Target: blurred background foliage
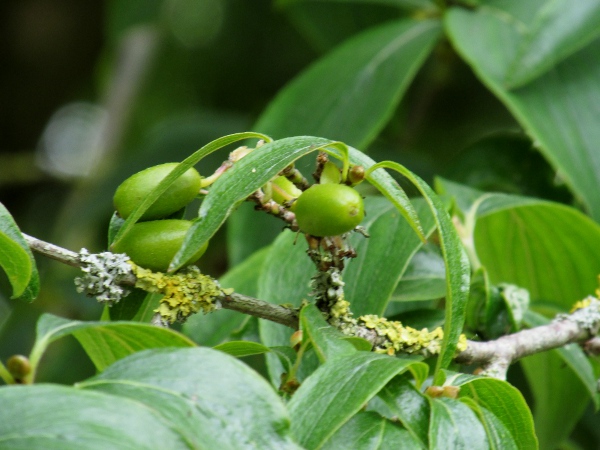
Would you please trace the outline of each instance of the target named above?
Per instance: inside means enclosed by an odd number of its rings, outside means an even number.
[[[403,17],[424,18],[428,13],[426,0],[376,2],[235,0],[116,0],[81,2],[73,0],[4,0],[0,5],[0,78],[0,201],[9,209],[24,232],[71,249],[105,250],[106,228],[112,212],[112,194],[120,182],[130,174],[157,163],[180,160],[209,141],[223,135],[248,130],[272,132],[254,125],[274,96],[296,76],[349,37],[380,24]],[[483,190],[517,193],[580,206],[509,111],[478,79],[445,38],[440,39],[414,77],[386,125],[370,140],[348,143],[370,153],[375,160],[397,160],[432,184],[435,175]],[[42,284],[40,299],[30,306],[0,298],[0,359],[29,350],[34,338],[34,324],[42,311],[84,321],[100,318],[101,307],[76,293],[72,281],[78,271],[38,258]],[[236,218],[214,238],[200,269],[218,278],[261,246],[272,241],[281,224],[268,217],[250,223],[243,218],[251,208],[243,207]],[[65,339],[51,349],[38,380],[68,383],[85,378],[94,371],[78,345]],[[202,160],[200,172],[208,175],[227,157],[225,151]],[[315,134],[315,129],[300,122],[292,125],[301,134]],[[590,414],[580,425],[582,435],[590,434]],[[322,137],[346,140],[342,132]],[[6,279],[1,277],[2,293],[9,292]]]

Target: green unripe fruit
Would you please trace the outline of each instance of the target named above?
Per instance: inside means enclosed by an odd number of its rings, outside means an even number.
[[[154,271],[166,272],[171,261],[181,246],[188,230],[193,225],[191,221],[170,219],[172,220],[161,220],[136,223],[124,237],[113,246],[112,251],[116,253],[126,253],[135,264]],[[207,243],[195,253],[186,264],[192,264],[202,256],[206,250],[208,243]]]
[[[127,219],[131,213],[151,192],[178,164],[174,163],[167,163],[148,168],[129,177],[118,187],[114,196],[114,206],[121,217]],[[166,217],[176,212],[191,202],[199,192],[201,185],[201,177],[195,168],[191,168],[182,175],[154,202],[142,216],[139,220],[152,220]]]
[[[317,184],[304,191],[295,203],[295,214],[300,230],[308,234],[319,237],[339,235],[350,231],[360,224],[364,217],[364,206],[362,198],[358,192],[349,186],[338,184]]]
[[[275,202],[282,204],[287,201],[297,198],[302,194],[302,191],[293,184],[289,179],[284,176],[280,176],[272,180],[272,197]]]

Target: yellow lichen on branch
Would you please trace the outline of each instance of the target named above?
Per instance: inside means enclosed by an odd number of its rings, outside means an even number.
[[[155,312],[159,314],[164,322],[171,323],[176,321],[183,322],[191,315],[200,311],[208,313],[220,308],[220,299],[226,295],[232,294],[229,290],[223,290],[217,281],[210,277],[201,273],[197,267],[189,266],[174,274],[167,274],[148,270],[131,263],[135,275],[137,279],[135,286],[148,292],[162,293],[164,296]]]

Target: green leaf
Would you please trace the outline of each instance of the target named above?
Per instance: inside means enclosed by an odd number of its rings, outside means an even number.
[[[342,160],[342,151],[329,147],[337,142],[317,137],[301,136],[278,140],[264,145],[248,154],[227,171],[216,181],[203,201],[199,213],[199,220],[193,223],[180,250],[175,256],[171,264],[173,270],[179,268],[183,262],[188,261],[199,248],[211,238],[237,206],[279,173],[283,169],[304,155],[320,150],[327,151]],[[383,171],[371,175],[368,181],[379,189],[399,210],[407,219],[415,231],[422,237],[423,232],[414,208],[406,195],[390,175]],[[357,149],[348,148],[350,160],[353,164],[359,164],[367,169],[376,163]]]
[[[400,376],[391,380],[378,394],[388,407],[393,415],[397,418],[413,437],[419,441],[423,447],[428,448],[428,439],[430,408],[427,398],[404,376]]]
[[[212,348],[228,354],[237,358],[253,355],[261,354],[270,352],[269,348],[259,343],[250,341],[229,341],[231,342],[222,343]]]
[[[540,441],[540,448],[546,448],[550,443],[561,442],[567,438],[584,412],[590,397],[598,408],[598,395],[596,389],[596,378],[590,362],[579,347],[575,343],[558,349],[524,358],[521,362],[530,385],[535,402],[534,415],[536,428]],[[549,320],[530,310],[526,315],[525,322],[530,326],[537,326],[547,324]],[[556,397],[555,392],[561,392],[560,396]]]
[[[345,340],[345,336],[338,330],[334,328],[326,322],[322,314],[314,304],[309,304],[300,310],[300,326],[305,335],[302,339],[309,339],[312,343],[314,349],[320,361],[322,362],[335,357],[340,357],[354,353],[356,350],[353,345]]]
[[[361,225],[365,228],[370,236],[367,240],[363,235],[354,234],[350,241],[357,254],[348,264],[344,274],[346,299],[350,302],[354,315],[375,314],[382,316],[398,282],[404,280],[404,274],[413,256],[423,245],[408,223],[387,199],[380,197],[366,197],[365,202],[366,218]],[[426,203],[419,198],[413,202],[426,236],[434,231],[434,222]]]
[[[525,449],[533,449],[538,447],[531,447],[519,446],[507,429],[497,416],[481,406],[473,399],[466,397],[460,400],[474,411],[484,428],[489,442],[489,448],[492,449],[512,450]]]
[[[444,297],[446,292],[445,269],[443,258],[440,253],[438,247],[431,244],[425,244],[414,255],[410,260],[406,269],[395,289],[390,299],[392,301],[420,301],[436,299]]]
[[[510,66],[506,76],[506,83],[513,89],[530,82],[547,71],[567,57],[587,45],[600,34],[600,3],[595,0],[581,0],[574,2],[567,0],[555,0],[549,2],[545,2],[528,25],[527,31],[523,34],[519,48],[515,59]],[[513,4],[519,0],[513,0]]]
[[[388,383],[390,379],[415,365],[422,365],[423,363],[373,353],[355,352],[353,354],[328,360],[303,382],[292,398],[288,405],[292,421],[292,433],[300,445],[309,448],[319,448],[339,429],[358,412],[363,405]]]
[[[372,175],[384,168],[392,169],[404,176],[420,191],[428,205],[434,217],[439,236],[440,244],[446,267],[446,317],[444,327],[444,338],[441,351],[436,366],[436,372],[448,366],[451,362],[456,351],[456,346],[463,327],[465,316],[465,311],[468,299],[470,276],[470,265],[456,230],[441,200],[423,180],[398,163],[391,161],[384,161],[369,168],[367,175],[370,171],[375,170]]]
[[[570,344],[554,350],[572,371],[574,376],[578,378],[586,389],[597,410],[600,406],[600,401],[597,386],[597,382],[593,367],[581,347],[576,344]],[[549,324],[551,321],[540,314],[533,311],[528,311],[525,316],[524,322],[529,328]]]
[[[247,319],[247,315],[231,310],[222,309],[210,314],[194,314],[183,325],[182,332],[201,345],[214,346],[224,341],[234,332],[241,327]],[[235,266],[219,279],[220,285],[224,288],[233,288],[236,292],[253,297],[258,297],[258,281],[268,254],[268,247],[256,252],[241,263]]]
[[[516,444],[517,449],[534,449],[538,446],[531,413],[520,391],[505,381],[487,377],[481,377],[463,374],[456,374],[448,376],[446,382],[456,386],[460,386],[459,399],[470,398],[478,405],[493,415],[503,425],[495,430],[490,430],[494,425],[486,412],[481,412],[480,418],[485,415],[487,422],[488,436],[508,432]]]
[[[305,238],[286,230],[276,239],[270,248],[258,282],[258,298],[276,304],[288,304],[299,307],[304,299],[308,299],[310,290],[309,283],[311,277],[315,272],[314,266],[306,254],[307,246]],[[290,338],[293,332],[290,328],[265,320],[259,320],[259,327],[261,342],[265,345],[270,347],[290,345]],[[281,375],[285,370],[278,357],[267,353],[266,358],[270,378],[274,384],[278,386],[281,379]]]
[[[121,358],[144,349],[160,347],[187,347],[195,345],[191,340],[173,330],[135,322],[90,322],[74,321],[48,314],[43,314],[37,323],[36,340],[30,358],[34,371],[31,375],[33,379],[40,358],[51,343],[62,337],[72,334],[76,337],[98,370],[103,370],[109,365]]]
[[[96,392],[84,391],[58,385],[6,386],[0,389],[0,403],[11,407],[0,408],[0,449],[45,449],[65,450],[121,448],[141,449],[150,448],[189,449],[190,445],[185,436],[167,423],[154,411],[139,402],[125,398]]]
[[[541,449],[552,448],[566,440],[583,414],[589,402],[589,393],[586,387],[567,365],[562,357],[554,350],[533,355],[520,360],[521,365],[528,380],[534,402],[533,414],[536,431]]]
[[[461,448],[473,450],[489,450],[489,445],[485,431],[483,426],[471,409],[460,401],[448,398],[429,398],[431,410],[429,433],[429,448],[440,450],[446,449],[451,450]]]
[[[504,79],[506,70],[517,56],[516,52],[520,45],[523,25],[520,20],[516,20],[510,15],[526,2],[507,2],[508,10],[482,7],[475,11],[452,8],[446,13],[445,24],[449,37],[457,50],[472,67],[480,79],[506,106],[534,140],[535,144],[557,170],[564,181],[583,202],[590,213],[596,220],[600,220],[600,154],[597,150],[597,143],[600,139],[600,131],[597,125],[597,107],[595,99],[600,96],[600,85],[593,80],[600,78],[600,40],[596,40],[562,61],[542,75],[522,87],[511,91],[506,87]],[[582,40],[577,31],[566,30],[567,35],[573,33],[574,39],[563,41],[570,52],[572,42],[582,43],[589,39],[590,34]],[[566,1],[548,3],[550,10],[553,3],[564,6]],[[546,45],[545,37],[540,35],[540,44]],[[588,8],[591,3],[586,1],[581,8]],[[584,34],[591,30],[586,24],[583,30]],[[563,8],[558,14],[565,14],[567,10]],[[569,1],[569,8],[575,8]],[[594,11],[599,7],[592,5]]]
[[[423,449],[422,445],[404,429],[397,424],[371,411],[360,412],[354,416],[321,446],[320,449],[325,450],[354,449],[366,450],[403,449]]]
[[[600,269],[600,254],[594,250],[600,246],[600,226],[580,212],[565,205],[515,196],[495,194],[486,196],[479,205],[474,236],[475,248],[480,261],[486,268],[493,284],[504,282],[512,283],[529,290],[532,301],[539,300],[550,301],[568,311],[575,300],[583,298],[595,290]]]
[[[283,89],[271,103],[254,127],[278,138],[306,134],[339,139],[363,148],[374,139],[388,121],[413,77],[431,51],[441,32],[438,20],[423,20],[405,19],[379,26],[355,36],[315,63]]]
[[[232,143],[247,139],[264,139],[270,141],[269,137],[258,133],[248,132],[243,133],[237,133],[222,137],[211,142],[192,154],[183,161],[164,178],[143,201],[132,211],[130,215],[121,226],[114,238],[113,245],[122,240],[148,208],[175,182],[177,178],[183,174],[197,163],[204,157],[215,151],[220,149]]]
[[[0,202],[0,265],[7,275],[13,291],[12,298],[18,298],[30,302],[36,298],[39,292],[39,277],[34,258],[28,245],[11,215],[5,207]]]
[[[190,447],[215,449],[224,448],[239,449],[251,447],[265,449],[287,449],[298,448],[289,437],[289,417],[283,402],[263,378],[238,360],[221,352],[206,348],[162,349],[144,351],[130,356],[115,363],[101,374],[79,385],[82,389],[92,389],[113,395],[117,398],[128,397],[148,407],[174,429],[184,436]]]

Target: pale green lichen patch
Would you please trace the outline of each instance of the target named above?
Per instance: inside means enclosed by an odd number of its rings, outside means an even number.
[[[443,331],[440,326],[430,331],[426,327],[420,330],[410,327],[402,325],[400,321],[393,321],[374,315],[365,315],[358,318],[358,325],[363,326],[376,332],[380,338],[374,346],[374,351],[380,353],[386,353],[392,355],[399,352],[411,354],[420,354],[426,357],[439,354],[442,345],[443,337]],[[457,351],[462,351],[466,349],[467,343],[466,336],[461,334],[457,347]]]
[[[200,311],[208,313],[220,308],[220,298],[227,295],[217,282],[209,276],[202,274],[196,266],[189,266],[174,274],[166,274],[145,269],[131,263],[133,271],[137,278],[135,286],[148,292],[162,293],[164,296],[155,312],[160,314],[163,321],[168,323],[183,322],[191,315]]]

